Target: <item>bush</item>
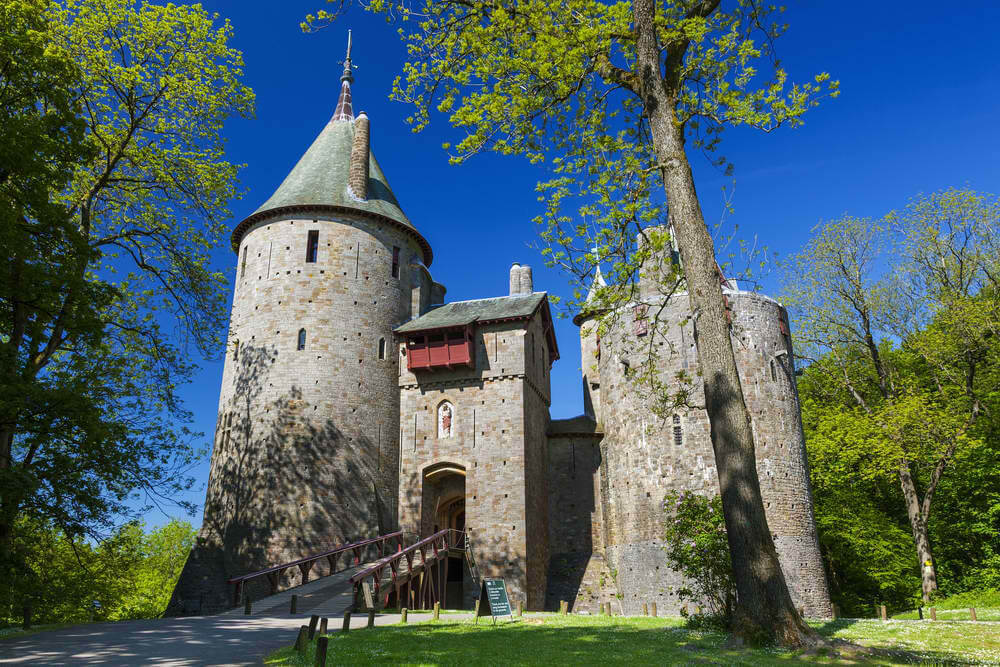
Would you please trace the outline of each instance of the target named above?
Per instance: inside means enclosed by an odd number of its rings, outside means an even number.
[[[664,507],[668,514],[665,536],[667,564],[673,569],[683,575],[686,583],[676,591],[680,601],[702,607],[702,614],[681,613],[688,618],[688,624],[695,627],[729,628],[736,599],[736,590],[733,580],[728,542],[720,496],[708,497],[688,492],[672,492],[665,497]]]

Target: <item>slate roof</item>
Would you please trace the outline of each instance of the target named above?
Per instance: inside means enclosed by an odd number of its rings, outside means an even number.
[[[443,328],[463,326],[475,322],[498,320],[513,318],[525,318],[531,316],[548,297],[544,291],[530,294],[497,297],[448,303],[432,310],[419,317],[396,328],[396,333],[408,333]]]
[[[256,210],[254,214],[287,206],[316,204],[353,208],[376,213],[412,228],[412,224],[404,214],[373,154],[369,154],[369,170],[368,199],[363,201],[353,197],[347,190],[350,157],[354,133],[354,122],[347,120],[331,120],[270,198]]]
[[[345,99],[350,100],[350,82],[344,79],[337,111],[275,191],[262,205],[235,228],[231,239],[234,252],[238,252],[240,241],[250,225],[271,213],[291,209],[323,210],[346,209],[370,215],[395,224],[414,236],[424,251],[424,264],[430,266],[432,258],[432,252],[429,244],[415,228],[403,212],[384,175],[373,153],[369,150],[369,169],[368,198],[364,200],[357,199],[347,191],[354,130],[353,112],[349,115],[341,110]]]

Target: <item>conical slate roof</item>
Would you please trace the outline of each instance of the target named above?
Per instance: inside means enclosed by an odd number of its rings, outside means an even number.
[[[351,100],[350,54],[349,49],[338,102],[334,115],[275,191],[261,206],[235,228],[232,235],[232,248],[237,252],[243,235],[253,223],[280,212],[292,213],[293,209],[323,212],[349,211],[364,214],[399,226],[415,237],[424,251],[424,263],[429,266],[432,258],[430,246],[404,214],[373,153],[369,150],[369,176],[366,200],[358,199],[349,192],[348,181],[355,122]]]
[[[377,214],[412,228],[412,224],[404,214],[373,154],[369,152],[368,200],[358,200],[349,193],[347,188],[352,144],[354,135],[354,118],[347,120],[331,120],[325,127],[269,199],[255,211],[254,215],[283,207],[302,205],[320,205],[352,208]]]

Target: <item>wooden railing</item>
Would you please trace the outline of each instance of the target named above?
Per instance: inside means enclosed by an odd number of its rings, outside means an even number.
[[[395,540],[397,552],[402,549],[403,537],[403,531],[397,531],[388,534],[344,545],[300,559],[229,579],[226,583],[234,585],[233,605],[239,606],[246,582],[263,576],[267,576],[272,594],[277,593],[280,580],[285,571],[292,567],[298,567],[302,575],[302,584],[307,583],[309,579],[309,573],[314,564],[321,559],[327,559],[330,567],[329,575],[337,571],[337,562],[341,554],[352,551],[354,556],[353,562],[355,566],[361,563],[362,550],[377,544],[380,557],[384,555],[387,543]]]
[[[350,579],[354,587],[354,608],[358,609],[363,598],[365,584],[369,585],[373,606],[388,606],[390,596],[394,593],[397,606],[418,609],[431,607],[435,601],[441,600],[443,586],[447,579],[449,549],[465,549],[465,532],[452,529],[444,529],[378,561],[370,567],[354,575]],[[414,563],[419,553],[420,559],[418,570],[422,575],[429,575],[428,568],[436,565],[439,569],[438,576],[420,576],[419,581],[414,581]],[[388,575],[392,588],[383,591],[383,580]],[[405,558],[406,572],[400,571]]]

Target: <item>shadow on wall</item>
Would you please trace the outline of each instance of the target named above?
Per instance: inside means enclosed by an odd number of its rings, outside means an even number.
[[[269,348],[245,346],[240,351],[230,408],[220,413],[206,498],[203,525],[167,609],[166,616],[219,612],[234,605],[227,579],[379,534],[391,527],[378,481],[380,463],[376,444],[366,437],[347,437],[332,414],[323,414],[323,407],[306,403],[300,388],[293,386],[287,394],[272,398],[270,375],[278,352]],[[254,600],[272,592],[265,576],[252,581],[246,591]],[[302,583],[300,569],[292,567],[282,575],[279,590]],[[329,573],[326,561],[317,562],[309,574],[311,580]]]
[[[735,577],[737,592],[741,599],[748,601],[746,608],[761,608],[763,600],[758,600],[761,594],[774,599],[789,596],[787,584],[782,574],[773,543],[766,538],[770,533],[759,491],[760,485],[754,451],[741,450],[728,444],[738,442],[741,434],[725,428],[725,420],[713,420],[711,435],[716,462],[727,461],[726,465],[718,466],[719,481],[724,506],[732,509],[726,517],[730,551],[734,569],[753,570],[757,578],[763,579],[762,586],[751,588],[744,586],[745,578]],[[739,385],[735,387],[720,373],[706,380],[706,407],[708,414],[721,416],[730,411],[744,412],[729,422],[746,424],[749,431],[749,415]],[[773,563],[779,566],[768,571],[765,564],[751,561],[751,554],[769,552],[773,555]],[[734,524],[750,528],[739,531],[734,530]],[[727,443],[720,457],[720,443]],[[750,500],[756,495],[757,503]]]

